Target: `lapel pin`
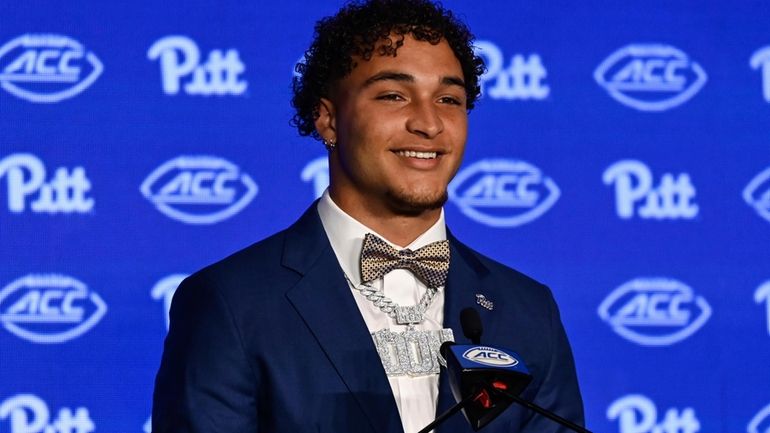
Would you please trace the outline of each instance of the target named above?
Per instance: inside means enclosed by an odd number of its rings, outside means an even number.
[[[486,309],[490,311],[492,311],[494,307],[494,303],[490,300],[486,298],[483,294],[476,294],[476,298],[477,304]]]

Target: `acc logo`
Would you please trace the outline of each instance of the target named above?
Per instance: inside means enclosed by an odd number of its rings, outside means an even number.
[[[623,219],[630,219],[635,215],[635,203],[644,202],[638,209],[638,216],[644,219],[693,219],[698,215],[699,207],[694,202],[696,191],[691,182],[689,174],[683,173],[676,176],[670,173],[663,174],[658,187],[653,187],[653,176],[649,167],[640,161],[632,160],[621,160],[608,167],[603,174],[603,180],[606,185],[615,184],[616,210],[618,216]]]
[[[475,44],[475,54],[483,58],[488,70],[479,78],[483,93],[493,99],[508,100],[527,100],[531,99],[540,100],[547,98],[550,92],[549,86],[543,83],[547,73],[538,54],[532,54],[525,58],[522,54],[512,56],[509,66],[504,68],[504,58],[501,49],[492,42],[478,40]],[[492,84],[485,88],[486,83]]]
[[[319,198],[323,193],[329,184],[329,175],[328,156],[322,156],[310,161],[303,169],[300,176],[303,181],[312,183],[315,198]]]
[[[752,419],[749,423],[747,427],[747,433],[766,433],[770,432],[770,404],[758,412]]]
[[[643,111],[663,111],[682,104],[691,98],[703,87],[707,80],[707,75],[700,65],[693,61],[682,51],[669,45],[655,44],[632,44],[617,50],[600,64],[594,72],[594,77],[598,84],[606,89],[613,98],[625,105]]]
[[[163,90],[165,94],[172,95],[178,94],[181,87],[181,82],[183,77],[191,76],[191,80],[184,85],[184,92],[189,95],[217,96],[228,95],[240,95],[245,92],[248,83],[239,79],[240,74],[245,71],[245,66],[240,60],[238,51],[234,49],[228,49],[225,53],[217,49],[211,51],[205,64],[200,64],[201,54],[199,48],[193,40],[184,36],[167,36],[155,42],[149,49],[147,55],[150,60],[159,60],[161,69]]]
[[[479,161],[462,170],[450,184],[448,189],[449,197],[465,215],[483,224],[495,227],[515,227],[532,221],[544,214],[559,198],[560,190],[552,179],[544,176],[538,168],[524,161],[497,159]]]
[[[660,277],[653,278],[637,278],[626,283],[617,288],[602,302],[598,309],[599,317],[612,326],[613,330],[624,338],[644,346],[661,346],[670,345],[685,339],[702,327],[711,315],[711,308],[703,297],[694,295],[690,287],[677,280]]]
[[[95,426],[90,417],[88,409],[84,407],[79,407],[73,412],[70,408],[64,407],[59,410],[57,418],[51,422],[49,408],[43,400],[33,394],[20,394],[7,399],[0,404],[0,420],[8,419],[10,426],[9,433],[90,433],[95,431]]]
[[[759,215],[768,221],[770,221],[770,166],[751,180],[743,191],[743,197],[746,202],[756,210]]]
[[[151,290],[151,295],[154,300],[163,300],[165,322],[168,330],[169,322],[169,313],[172,299],[176,290],[181,283],[187,276],[186,274],[172,274],[162,279],[155,284]]]
[[[770,102],[770,46],[766,46],[756,51],[752,56],[750,60],[750,66],[754,69],[761,69],[762,77],[762,82],[763,96],[766,102]]]
[[[631,394],[614,401],[607,410],[606,417],[611,421],[617,419],[619,423],[619,433],[694,433],[700,430],[701,426],[693,408],[688,407],[680,411],[674,408],[668,409],[660,422],[658,422],[658,411],[653,401],[643,395]]]
[[[248,174],[242,173],[237,166],[224,159],[210,156],[180,156],[163,164],[152,172],[143,182],[140,189],[143,195],[154,204],[159,211],[172,218],[188,224],[213,224],[226,219],[238,213],[254,198],[258,191],[258,187]]]
[[[13,281],[0,290],[0,321],[7,330],[19,337],[35,343],[60,343],[77,338],[95,326],[107,312],[107,306],[99,295],[92,291],[83,283],[71,277],[55,274],[31,274]]]
[[[506,353],[494,348],[481,346],[469,349],[464,352],[462,356],[466,359],[480,364],[494,366],[515,366],[520,362]]]
[[[86,196],[91,187],[91,183],[85,174],[84,168],[79,166],[70,171],[64,167],[57,168],[54,176],[46,183],[46,170],[42,161],[33,154],[20,153],[10,155],[0,160],[0,178],[7,176],[7,198],[9,210],[14,213],[23,213],[26,208],[26,197],[38,192],[38,198],[31,203],[31,211],[37,213],[85,213],[91,211],[94,205],[94,200]]]
[[[78,42],[66,36],[50,34],[26,34],[9,41],[0,48],[0,86],[15,96],[36,103],[54,103],[77,95],[93,84],[103,71],[103,66],[95,54],[87,50]]]

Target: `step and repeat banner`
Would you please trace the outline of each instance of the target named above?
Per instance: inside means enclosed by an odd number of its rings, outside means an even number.
[[[472,246],[552,287],[573,345],[590,428],[598,433],[770,433],[770,5],[766,2],[447,1],[468,23],[478,38],[476,46],[487,65],[481,102],[472,113],[465,163],[450,186],[445,216],[454,234]],[[298,1],[266,2],[168,0],[163,2],[3,2],[0,15],[0,433],[148,432],[153,382],[167,328],[167,309],[177,285],[186,275],[291,224],[328,185],[328,169],[322,144],[299,136],[291,126],[290,87],[295,65],[310,42],[314,20],[335,12],[339,2]]]

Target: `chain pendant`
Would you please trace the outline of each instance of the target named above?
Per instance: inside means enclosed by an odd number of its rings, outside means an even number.
[[[395,316],[396,322],[400,325],[405,325],[418,324],[422,322],[423,318],[423,314],[420,310],[418,304],[413,306],[398,306],[395,308],[396,318]]]
[[[447,328],[442,330],[430,331],[424,331],[411,329],[401,332],[395,332],[385,329],[372,333],[373,339],[387,376],[424,376],[438,374],[443,361],[439,353],[441,344],[447,341],[454,341],[452,329]]]

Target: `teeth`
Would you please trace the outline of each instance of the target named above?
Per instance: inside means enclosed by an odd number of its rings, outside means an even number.
[[[411,151],[405,150],[403,151],[398,151],[397,154],[403,156],[416,158],[423,159],[433,159],[437,157],[437,152],[425,152]]]

